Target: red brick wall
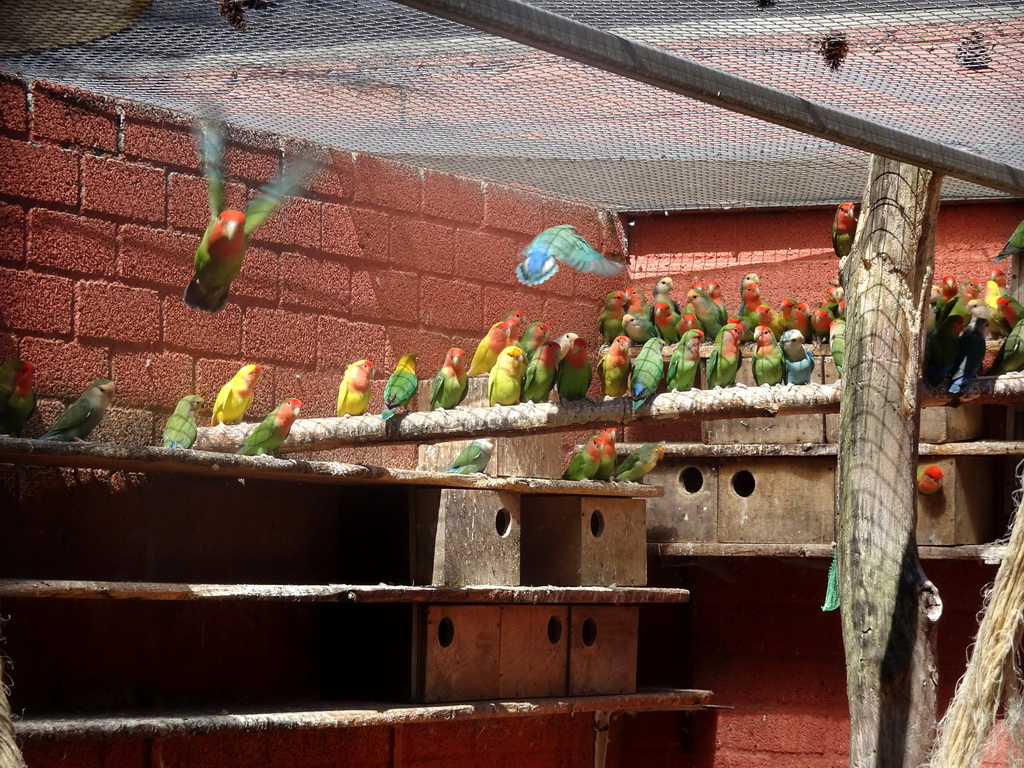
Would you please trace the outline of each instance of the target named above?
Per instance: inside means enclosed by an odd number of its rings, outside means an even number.
[[[268,368],[249,415],[256,420],[289,395],[304,399],[306,416],[333,416],[339,380],[347,364],[366,355],[379,366],[373,409],[379,410],[383,383],[402,352],[417,352],[420,378],[432,378],[450,345],[473,351],[487,328],[511,309],[524,309],[529,319],[545,319],[556,333],[571,330],[590,336],[592,298],[611,290],[614,283],[564,269],[544,285],[526,291],[512,276],[522,248],[539,230],[557,223],[574,223],[583,235],[603,249],[619,248],[616,236],[602,224],[595,209],[509,188],[353,153],[304,148],[292,139],[246,131],[232,132],[225,160],[229,204],[240,205],[277,171],[281,160],[305,149],[320,157],[325,167],[304,192],[254,233],[245,263],[224,311],[212,316],[185,308],[180,295],[191,274],[192,257],[208,218],[206,191],[190,122],[181,115],[48,84],[0,81],[0,359],[17,355],[35,364],[40,411],[27,433],[36,435],[97,376],[112,377],[118,386],[115,405],[94,435],[101,441],[149,444],[158,440],[166,416],[180,397],[195,391],[211,401],[220,386],[244,363],[260,363]],[[384,461],[383,449],[352,449],[340,457]],[[408,446],[390,451],[388,462],[412,465],[416,451]]]

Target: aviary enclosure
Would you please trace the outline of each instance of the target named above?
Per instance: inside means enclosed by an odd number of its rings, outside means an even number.
[[[1024,358],[1017,325],[1024,177],[1019,130],[1023,13],[1012,4],[989,2],[853,2],[832,10],[801,0],[654,3],[469,1],[115,0],[78,5],[0,4],[0,433],[0,601],[4,694],[0,701],[0,760],[3,765],[587,766],[1020,765],[1023,537],[1016,519]]]

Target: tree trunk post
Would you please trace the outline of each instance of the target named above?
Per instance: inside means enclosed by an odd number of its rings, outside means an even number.
[[[916,547],[916,467],[925,318],[933,275],[934,232],[942,177],[920,168],[873,156],[855,246],[840,266],[847,300],[847,350],[842,380],[841,431],[838,463],[840,592],[851,734],[850,767],[915,768],[926,761],[935,728],[937,675],[934,657],[934,625],[942,611],[938,592],[923,572]]]

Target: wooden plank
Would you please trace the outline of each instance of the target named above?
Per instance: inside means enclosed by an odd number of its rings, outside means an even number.
[[[669,543],[653,543],[648,545],[649,554],[662,560],[663,564],[672,564],[673,560],[707,557],[761,557],[784,558],[832,558],[834,550],[831,544],[763,544],[696,542],[673,542]],[[998,564],[1004,556],[1006,545],[998,543],[977,545],[941,546],[919,546],[919,553],[922,559],[943,560],[980,560],[988,564]]]
[[[332,709],[309,707],[302,711],[268,712],[244,712],[225,714],[195,712],[142,716],[58,718],[23,718],[14,723],[17,737],[26,740],[43,740],[159,738],[230,732],[261,732],[273,730],[326,729],[429,723],[463,722],[499,718],[573,715],[603,711],[678,711],[697,710],[711,705],[712,691],[693,689],[656,689],[623,695],[544,698],[518,701],[496,700],[467,703],[416,706],[388,703],[363,702],[337,706]]]
[[[568,688],[570,695],[587,695],[601,693],[630,693],[635,691],[638,638],[638,609],[629,607],[579,606],[570,610],[569,673]]]
[[[518,698],[538,696],[567,696],[567,675],[569,636],[569,606],[502,606],[499,687],[499,698]]]
[[[40,466],[54,466],[117,470],[132,472],[162,472],[235,478],[359,485],[386,484],[509,491],[527,494],[534,493],[621,497],[655,497],[661,494],[660,488],[634,483],[618,483],[587,481],[575,482],[544,478],[511,478],[399,469],[333,462],[280,459],[147,446],[125,446],[83,442],[67,443],[0,437],[0,462]]]
[[[674,457],[662,460],[646,478],[647,482],[663,487],[665,494],[662,498],[649,500],[646,504],[647,541],[664,542],[710,542],[717,541],[718,524],[719,470],[717,458],[678,458]]]
[[[917,494],[917,540],[919,544],[940,545],[980,544],[990,540],[994,534],[994,516],[993,493],[995,482],[994,475],[996,468],[995,460],[980,456],[954,456],[918,460],[918,468],[931,463],[937,464],[944,474],[941,492],[931,496]]]
[[[516,587],[455,587],[329,584],[320,585],[198,584],[90,581],[0,579],[0,598],[52,598],[175,601],[216,600],[295,601],[352,603],[486,603],[531,604],[634,604],[687,602],[690,592],[684,589],[645,587]]]
[[[496,698],[498,694],[501,605],[430,605],[426,611],[425,635],[421,638],[424,657],[422,686],[412,697],[425,702],[463,701]]]
[[[838,455],[838,445],[834,443],[758,444],[734,445],[709,445],[702,443],[686,443],[664,442],[665,458],[764,457],[817,457]],[[958,456],[1024,455],[1024,441],[975,440],[968,442],[934,443],[919,443],[919,455]],[[642,443],[617,443],[616,450],[619,456],[625,456],[640,447]]]

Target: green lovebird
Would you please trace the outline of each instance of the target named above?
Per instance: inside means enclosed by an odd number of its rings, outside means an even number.
[[[722,307],[713,301],[709,294],[699,287],[691,287],[687,296],[688,305],[693,307],[692,314],[696,316],[705,335],[709,339],[716,338],[720,330],[727,322],[727,314]]]
[[[845,338],[846,322],[844,318],[838,318],[832,322],[829,331],[829,337],[830,351],[838,372],[841,377],[845,354]],[[813,356],[812,358],[812,368],[813,366]]]
[[[640,482],[657,464],[664,456],[664,447],[658,443],[647,443],[638,448],[623,460],[616,470],[614,480],[618,482]]]
[[[680,317],[677,313],[673,312],[670,306],[663,302],[657,302],[652,310],[653,320],[655,325],[661,338],[668,344],[674,344],[678,342],[679,338],[678,325]]]
[[[999,350],[989,370],[989,375],[1000,375],[1006,373],[1016,372],[1024,369],[1024,318],[1015,324]]]
[[[1017,226],[1004,246],[1001,250],[994,258],[995,262],[1017,254],[1024,252],[1024,221],[1021,221]]]
[[[657,328],[646,316],[634,315],[627,313],[623,317],[623,333],[629,337],[634,345],[642,345],[652,338],[656,338],[659,336]]]
[[[964,325],[964,317],[957,314],[950,314],[927,333],[925,347],[923,367],[923,375],[926,382],[933,387],[941,386],[956,360],[960,346],[959,337]]]
[[[572,339],[570,347],[563,360],[559,363],[556,375],[556,387],[561,402],[584,399],[589,388],[593,373],[592,365],[587,356],[587,341],[577,337]]]
[[[288,399],[283,402],[258,425],[249,435],[241,447],[235,453],[239,455],[276,455],[279,448],[287,437],[294,422],[298,416],[303,405],[302,401],[297,399]]]
[[[163,447],[189,449],[193,446],[197,436],[196,415],[197,410],[204,405],[205,401],[198,395],[188,395],[180,400],[166,423],[163,435]]]
[[[539,348],[527,365],[522,389],[521,402],[540,403],[547,402],[555,383],[560,345],[554,341],[545,341]]]
[[[602,457],[604,440],[599,435],[591,438],[583,448],[573,456],[563,474],[561,479],[577,481],[593,479],[599,471]]]
[[[949,373],[951,381],[948,391],[952,394],[959,394],[966,383],[977,374],[986,353],[986,338],[988,322],[984,317],[973,317],[960,336],[958,354]]]
[[[855,211],[855,204],[851,202],[844,202],[838,206],[832,226],[832,241],[836,256],[842,258],[850,253],[857,226],[857,215]]]
[[[687,391],[695,387],[700,364],[700,358],[699,349],[704,337],[703,331],[699,329],[693,329],[685,333],[673,352],[668,364],[666,386],[668,391]]]
[[[482,473],[488,464],[494,449],[494,444],[492,440],[484,438],[475,440],[466,446],[456,458],[447,472],[462,474],[477,473]]]
[[[663,303],[669,306],[672,313],[676,315],[682,314],[679,304],[671,297],[671,292],[674,287],[674,283],[670,277],[662,277],[656,283],[652,292],[652,307],[656,307],[657,303]],[[654,320],[653,315],[649,319]]]
[[[815,366],[813,353],[804,346],[805,340],[801,332],[795,329],[791,329],[784,332],[781,337],[780,344],[784,357],[784,380],[789,384],[806,384],[810,382],[810,378]],[[841,353],[837,366],[841,372]]]
[[[108,379],[101,378],[94,381],[90,386],[54,423],[39,439],[63,441],[84,440],[102,419],[115,393],[115,383]]]
[[[466,372],[464,359],[465,353],[462,348],[450,348],[443,364],[433,382],[430,400],[430,410],[454,408],[463,401],[468,391],[468,377]]]
[[[649,402],[656,394],[664,373],[665,366],[662,354],[664,343],[661,339],[655,338],[647,342],[643,347],[634,362],[630,378],[629,392],[634,408],[638,408]]]
[[[631,363],[629,354],[631,343],[627,336],[622,335],[615,338],[605,351],[598,363],[598,378],[603,396],[619,397],[625,394],[627,390]]]
[[[603,481],[610,481],[614,473],[617,458],[616,453],[616,434],[615,429],[604,429],[598,436],[602,442],[601,447],[601,460],[597,471],[592,479]]]
[[[742,333],[742,325],[735,323],[730,323],[722,328],[715,340],[714,348],[709,359],[707,371],[709,388],[734,386],[740,363],[740,353],[739,344]]]
[[[527,326],[519,343],[519,345],[528,359],[532,359],[536,354],[539,349],[548,339],[549,327],[545,322],[539,321],[535,321]]]
[[[599,331],[605,343],[610,344],[615,338],[623,333],[622,320],[625,312],[626,296],[622,290],[609,292],[604,301],[604,308],[599,317]]]
[[[403,354],[400,358],[395,370],[387,380],[383,394],[384,408],[381,414],[381,419],[388,420],[401,408],[406,408],[416,393],[417,386],[416,367],[417,356],[413,354]]]
[[[184,302],[191,308],[213,313],[221,311],[226,304],[230,285],[240,272],[246,252],[250,234],[281,206],[282,200],[293,192],[307,175],[309,164],[304,162],[291,172],[277,177],[262,188],[260,195],[248,203],[244,211],[226,208],[222,160],[224,140],[221,130],[215,124],[207,123],[201,133],[200,141],[203,166],[208,186],[208,198],[211,217],[194,257],[194,275],[184,291]]]
[[[16,359],[7,361],[0,367],[0,435],[18,435],[25,424],[36,410],[36,399],[32,386],[35,368],[32,364]]]
[[[759,325],[754,328],[754,341],[756,346],[752,358],[752,365],[755,382],[759,385],[776,385],[782,383],[784,371],[784,354],[776,342],[771,330],[768,326]]]
[[[504,348],[499,354],[489,374],[488,385],[488,396],[490,405],[515,405],[520,403],[524,377],[526,369],[525,355],[518,346],[512,345]]]

